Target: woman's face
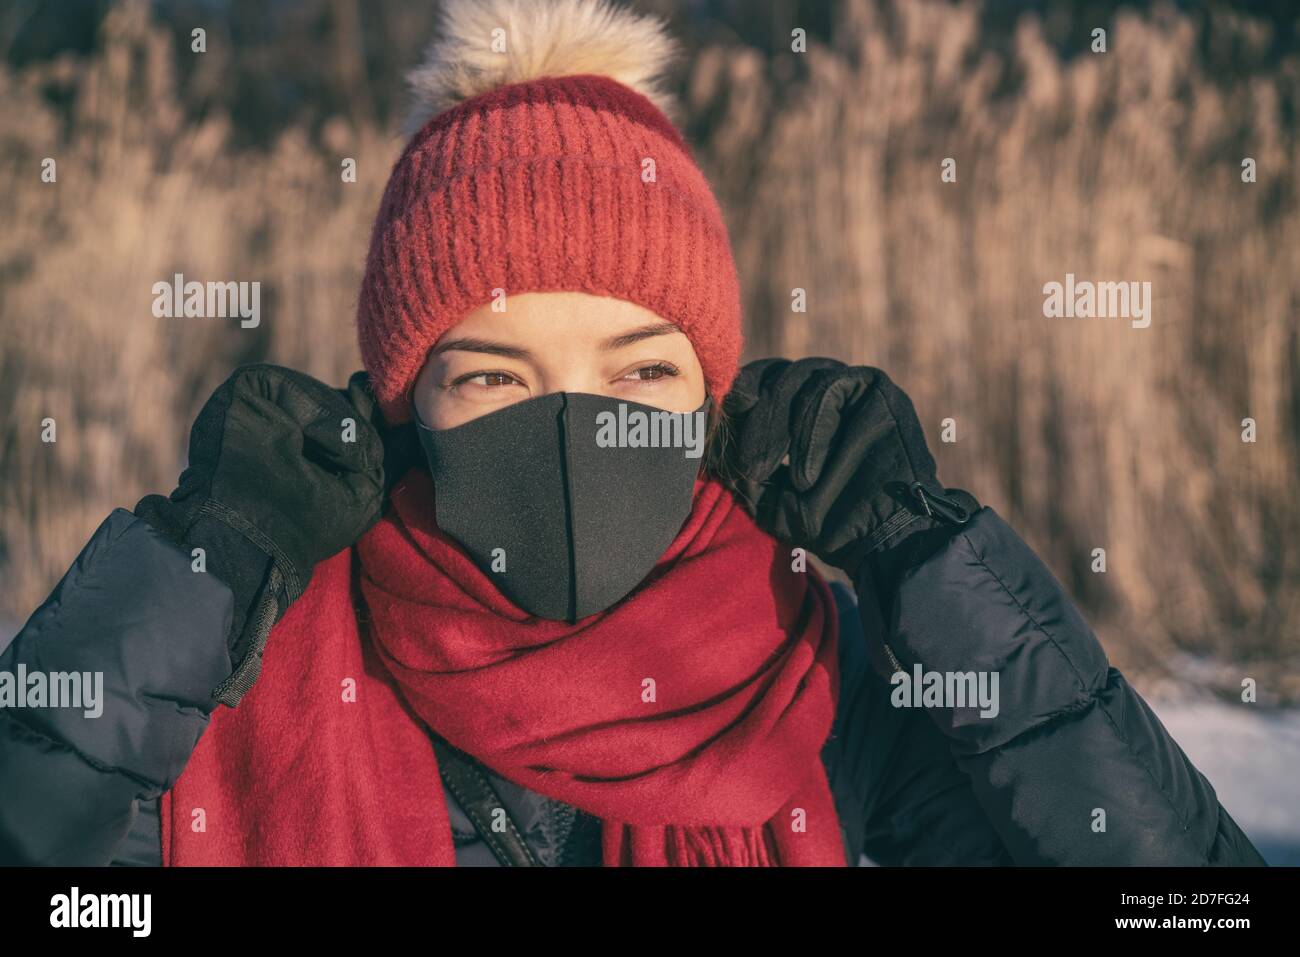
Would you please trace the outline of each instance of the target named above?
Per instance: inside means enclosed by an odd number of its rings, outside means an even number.
[[[673,325],[642,306],[621,300],[576,292],[525,293],[506,298],[504,311],[494,311],[490,303],[476,309],[441,337],[428,356],[412,392],[418,417],[431,429],[451,428],[517,402],[558,391],[601,394],[677,412],[692,412],[705,401],[704,372],[687,337]]]

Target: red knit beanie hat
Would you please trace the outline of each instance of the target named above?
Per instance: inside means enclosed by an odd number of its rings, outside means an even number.
[[[452,0],[443,7],[441,35],[410,79],[419,103],[407,128],[417,130],[392,171],[373,230],[357,314],[361,355],[386,419],[394,425],[411,419],[411,389],[430,349],[446,331],[486,302],[526,291],[579,291],[631,301],[676,324],[691,341],[715,403],[727,393],[738,368],[742,345],[739,285],[721,210],[681,135],[665,114],[666,99],[654,83],[673,48],[660,23],[597,0]]]

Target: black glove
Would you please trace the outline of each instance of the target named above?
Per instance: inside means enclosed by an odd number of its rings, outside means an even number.
[[[380,436],[383,446],[384,497],[386,505],[388,495],[395,484],[413,467],[425,464],[425,456],[414,420],[394,426],[387,423],[378,405],[374,400],[367,371],[360,370],[353,373],[345,390],[339,390],[359,408],[367,407],[369,420]]]
[[[828,358],[808,358],[793,362],[782,359],[759,360],[744,366],[725,402],[730,434],[722,450],[722,474],[767,532],[805,548],[830,565],[842,569],[861,587],[862,574],[870,567],[877,587],[887,587],[892,579],[967,521],[980,506],[968,492],[944,489],[936,478],[936,467],[910,399],[878,368],[849,366]]]
[[[241,366],[217,389],[200,412],[190,433],[189,462],[171,496],[146,495],[134,511],[188,552],[202,547],[207,569],[231,588],[236,603],[229,643],[235,671],[213,694],[214,700],[234,706],[260,673],[262,649],[271,627],[306,588],[316,564],[354,543],[380,517],[384,484],[384,447],[374,423],[374,400],[363,377],[353,376],[346,390],[336,390],[303,373],[265,363]],[[354,435],[344,435],[346,419],[354,421]]]

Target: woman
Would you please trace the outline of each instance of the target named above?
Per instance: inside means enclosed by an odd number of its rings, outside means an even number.
[[[655,23],[592,1],[449,3],[442,38],[414,78],[421,109],[378,212],[357,315],[364,370],[339,392],[295,371],[264,365],[239,368],[199,413],[178,489],[110,514],[59,586],[0,659],[0,669],[103,671],[107,704],[99,721],[51,708],[0,712],[0,858],[7,863],[673,865],[846,865],[865,855],[882,864],[1262,864],[1203,778],[1118,672],[1049,572],[991,509],[940,483],[910,401],[882,371],[819,359],[738,364],[741,348],[738,282],[719,208],[653,86],[670,43]],[[889,680],[915,671],[998,678],[996,700],[907,702]],[[826,585],[807,554],[845,573],[853,587]]]

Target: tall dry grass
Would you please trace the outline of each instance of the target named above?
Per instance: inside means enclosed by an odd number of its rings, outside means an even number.
[[[109,508],[133,505],[143,493],[174,487],[191,421],[204,399],[237,363],[268,356],[340,384],[359,363],[351,325],[371,218],[398,143],[374,129],[333,129],[334,154],[312,146],[303,130],[288,129],[269,154],[233,151],[229,126],[218,116],[196,125],[186,124],[176,100],[170,41],[139,3],[117,8],[105,21],[100,53],[87,62],[61,61],[17,74],[0,69],[0,191],[7,207],[0,235],[0,437],[3,453],[0,469],[0,616],[21,620],[49,590]],[[187,279],[261,281],[263,319],[257,328],[242,329],[237,321],[154,318],[152,285],[180,271]],[[66,122],[37,95],[47,85],[66,90],[74,106]],[[345,185],[340,174],[343,156],[357,159],[359,182]],[[42,183],[39,174],[44,156],[57,161],[57,184]],[[39,424],[47,416],[57,423],[57,442],[42,444]]]
[[[1287,58],[1271,78],[1227,82],[1204,71],[1190,21],[1168,7],[1109,23],[1110,52],[1060,58],[1031,17],[1021,18],[1009,56],[982,50],[974,5],[843,1],[832,47],[815,46],[798,62],[734,46],[705,48],[685,76],[687,118],[728,215],[746,294],[750,356],[822,354],[883,366],[916,399],[946,482],[967,487],[1006,516],[1080,599],[1115,661],[1152,683],[1169,674],[1231,691],[1245,675],[1259,680],[1264,701],[1300,694],[1300,500],[1296,495],[1300,385],[1300,165],[1283,104],[1300,99],[1300,65]],[[290,128],[268,154],[236,151],[220,117],[187,124],[175,99],[168,41],[139,4],[112,13],[96,57],[0,74],[0,193],[6,206],[0,242],[0,616],[20,620],[43,598],[108,509],[174,484],[190,422],[203,399],[239,360],[270,358],[340,384],[358,363],[351,324],[370,220],[399,141],[375,126],[331,128],[323,147]],[[1041,286],[1070,272],[1082,279],[1153,281],[1154,325],[1139,331],[1118,320],[1045,320]],[[154,319],[151,286],[177,272],[189,278],[263,281],[263,326],[245,331],[233,320]],[[52,83],[72,97],[70,121],[36,94]],[[1259,26],[1245,19],[1227,25],[1240,43],[1262,43]],[[58,186],[39,182],[41,157],[58,160]],[[340,182],[341,157],[358,159],[359,183]],[[1258,161],[1259,183],[1240,182],[1242,157]],[[41,419],[58,421],[58,443],[40,443]],[[956,419],[958,442],[939,442],[939,421]],[[957,159],[958,183],[940,182],[942,158]],[[792,288],[807,289],[808,313],[790,312]],[[1258,442],[1241,443],[1241,419],[1258,422]],[[1107,573],[1089,571],[1095,547],[1107,549]]]
[[[977,7],[934,2],[844,4],[833,48],[809,51],[806,76],[790,80],[757,54],[718,49],[697,58],[690,87],[691,112],[711,115],[710,170],[723,191],[746,291],[753,354],[827,354],[883,367],[914,396],[946,482],[969,488],[1005,515],[1083,602],[1115,660],[1152,678],[1167,673],[1229,689],[1254,676],[1265,695],[1291,695],[1300,687],[1300,503],[1296,496],[1300,407],[1300,179],[1296,127],[1283,114],[1300,92],[1300,61],[1291,56],[1271,79],[1225,84],[1204,73],[1190,21],[1167,6],[1146,17],[1124,11],[1109,27],[1109,52],[1087,53],[1088,31],[1079,30],[1081,55],[1066,61],[1048,48],[1036,19],[1021,18],[1008,59],[980,51]],[[1138,330],[1122,320],[1044,319],[1042,286],[1069,273],[1090,280],[1151,280],[1154,323]],[[1267,43],[1259,25],[1243,20],[1222,24],[1241,43]],[[937,442],[940,421],[956,419],[957,443]],[[791,313],[793,287],[808,289],[808,313]],[[1258,161],[1258,183],[1241,182],[1242,157]],[[940,162],[957,160],[957,184],[941,183]],[[1259,423],[1256,444],[1240,441],[1245,417]],[[1106,549],[1106,574],[1092,572],[1092,549]]]

